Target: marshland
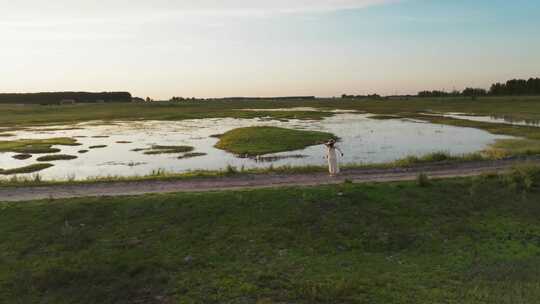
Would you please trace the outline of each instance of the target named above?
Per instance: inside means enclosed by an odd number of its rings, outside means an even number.
[[[180,174],[198,171],[222,171],[231,166],[240,169],[264,169],[280,167],[300,168],[324,165],[324,148],[319,144],[330,138],[337,138],[344,153],[343,166],[360,166],[390,163],[413,157],[422,158],[434,153],[443,154],[448,158],[493,159],[536,154],[540,149],[540,128],[535,124],[540,116],[539,97],[485,97],[474,100],[463,98],[418,98],[404,101],[380,100],[319,99],[303,101],[277,101],[273,100],[157,102],[152,104],[95,104],[52,106],[27,105],[23,106],[1,105],[3,116],[0,125],[0,134],[6,134],[0,141],[0,165],[4,180],[11,178],[31,179],[33,174],[39,174],[43,180],[81,180],[104,177],[141,177],[157,172]],[[264,128],[278,132],[261,133]],[[43,162],[50,166],[33,166]]]
[[[442,304],[540,304],[540,38],[540,0],[499,1],[339,0],[167,0],[49,1],[0,1],[0,303],[31,304]]]

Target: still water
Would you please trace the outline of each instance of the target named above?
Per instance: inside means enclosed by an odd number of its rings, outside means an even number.
[[[540,127],[540,120],[516,120],[509,116],[488,116],[472,115],[464,113],[435,113],[437,114],[429,113],[425,113],[423,114],[430,115],[440,116],[458,119],[474,121],[492,123],[510,124],[511,125],[525,126]]]
[[[323,146],[314,146],[301,150],[275,154],[271,156],[279,156],[275,161],[261,162],[254,159],[242,158],[213,147],[219,140],[211,135],[220,134],[236,128],[252,126],[275,126],[298,129],[331,132],[343,139],[339,145],[345,155],[341,163],[377,163],[393,161],[410,155],[420,156],[428,153],[442,151],[458,154],[480,151],[496,140],[510,137],[495,135],[476,129],[437,125],[418,121],[402,120],[380,120],[370,119],[368,114],[340,113],[319,121],[303,120],[277,121],[269,118],[249,119],[219,118],[176,121],[152,121],[130,122],[120,121],[110,124],[91,122],[65,126],[16,131],[8,140],[62,137],[76,137],[81,146],[57,146],[63,154],[78,155],[76,160],[53,162],[55,166],[40,172],[43,179],[81,179],[100,176],[122,176],[145,175],[160,169],[172,172],[184,172],[196,170],[216,170],[223,169],[230,165],[237,167],[254,168],[289,165],[293,166],[316,165],[325,165],[325,150]],[[146,155],[141,151],[137,152],[133,149],[148,148],[153,145],[184,145],[193,146],[196,152],[206,153],[206,155],[187,159],[178,159],[178,155],[165,154],[159,155]],[[36,156],[26,160],[16,160],[11,157],[16,153],[0,153],[0,168],[8,169],[34,164]],[[85,155],[77,152],[95,145],[108,145],[100,149],[90,149]]]

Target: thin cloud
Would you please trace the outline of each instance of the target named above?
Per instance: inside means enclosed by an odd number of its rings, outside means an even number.
[[[45,2],[41,0],[23,0],[19,1],[5,0],[0,0],[1,11],[0,16],[10,19],[14,17],[18,19],[30,15],[48,16],[52,17],[63,16],[109,16],[113,15],[122,16],[129,14],[145,15],[160,12],[182,12],[188,14],[223,14],[230,15],[259,14],[294,13],[322,12],[349,9],[359,9],[369,6],[395,2],[400,0],[270,0],[259,1],[253,0],[185,0],[181,1],[159,0],[148,1],[144,0],[110,0],[106,1],[84,0],[80,1],[64,0],[54,0]]]
[[[27,40],[31,39],[64,40],[79,38],[84,39],[91,37],[95,39],[107,37],[134,37],[136,31],[145,26],[159,24],[170,27],[180,24],[193,27],[201,27],[216,28],[223,27],[233,18],[261,18],[277,16],[288,14],[317,14],[342,10],[356,9],[396,2],[401,0],[269,0],[262,1],[252,0],[181,0],[177,1],[163,0],[155,0],[151,1],[143,0],[53,0],[49,1],[35,0],[0,0],[0,35],[5,40]]]
[[[188,11],[209,12],[217,13],[218,12],[255,12],[278,13],[292,13],[309,12],[332,11],[347,9],[356,9],[374,5],[382,4],[392,2],[396,2],[391,0],[298,0],[294,1],[286,0],[261,1],[239,0],[219,1],[207,0],[197,1],[185,1],[175,4],[177,9],[183,9]]]

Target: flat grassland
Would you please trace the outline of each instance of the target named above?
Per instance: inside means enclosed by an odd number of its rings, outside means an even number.
[[[538,171],[524,170],[503,176],[488,176],[447,180],[358,185],[348,183],[331,186],[203,193],[155,195],[108,198],[88,198],[7,204],[0,204],[0,302],[11,303],[304,303],[534,303],[540,298],[540,178]]]
[[[20,203],[0,203],[0,303],[374,303],[536,303],[540,296],[540,172],[523,167],[510,174],[433,181],[423,176],[418,181],[380,184],[354,184],[347,182],[338,185],[254,190],[70,199]],[[492,133],[516,135],[525,139],[498,142],[492,152],[496,155],[540,153],[540,128],[483,123],[420,114],[427,111],[503,116],[517,120],[540,121],[540,97],[510,97],[470,99],[422,99],[391,101],[347,100],[220,102],[55,106],[0,106],[0,124],[4,131],[43,124],[67,124],[92,120],[173,120],[216,117],[272,117],[276,119],[319,119],[333,114],[327,110],[346,109],[396,117],[420,118],[436,123],[484,129]],[[19,142],[15,144],[3,141],[3,151],[19,152],[32,148],[51,148],[52,142]],[[284,112],[243,111],[238,109],[302,107],[321,107],[321,112],[300,111]],[[448,156],[438,153],[425,158],[405,159],[405,163],[447,160]],[[77,144],[64,138],[60,144]]]
[[[198,101],[174,102],[158,102],[150,104],[135,103],[131,104],[87,104],[60,106],[34,106],[0,105],[0,127],[15,127],[44,124],[65,124],[95,120],[170,120],[225,117],[248,118],[269,116],[278,119],[319,119],[329,115],[328,113],[304,111],[284,112],[243,111],[243,109],[273,109],[299,107],[314,107],[323,110],[341,109],[363,111],[375,114],[406,114],[419,113],[427,111],[444,112],[458,112],[481,115],[492,115],[517,120],[540,121],[540,96],[536,97],[486,97],[473,100],[469,98],[412,98],[408,100],[372,100],[324,99],[297,101],[256,100],[252,101]]]

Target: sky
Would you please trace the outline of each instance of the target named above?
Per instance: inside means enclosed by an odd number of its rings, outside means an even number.
[[[76,0],[0,0],[0,92],[83,91],[129,91],[136,96],[168,99],[173,96],[194,97],[268,96],[314,95],[324,97],[345,94],[407,94],[426,89],[451,90],[468,86],[488,88],[491,83],[516,78],[540,77],[540,0],[274,0],[270,1],[252,0]]]

